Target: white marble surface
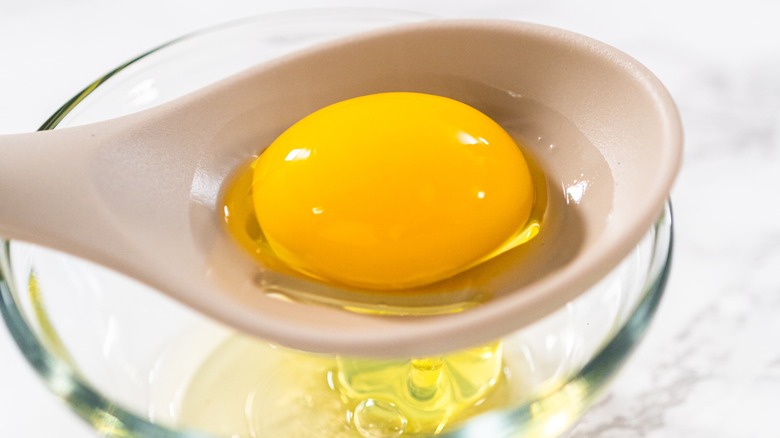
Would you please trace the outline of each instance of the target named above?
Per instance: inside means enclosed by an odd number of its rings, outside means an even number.
[[[571,438],[746,437],[780,437],[780,196],[777,188],[780,177],[780,30],[777,26],[780,3],[768,0],[728,2],[654,0],[650,1],[515,1],[485,0],[459,3],[443,0],[414,0],[365,2],[288,0],[274,4],[243,0],[216,3],[203,0],[141,0],[120,2],[35,0],[26,1],[0,0],[0,134],[34,130],[57,108],[89,82],[129,58],[174,37],[205,26],[273,10],[317,6],[366,5],[424,11],[447,17],[498,17],[540,22],[579,31],[623,49],[650,67],[669,88],[680,107],[686,130],[685,164],[673,194],[676,219],[675,264],[667,293],[649,334],[600,404],[573,429]],[[23,359],[5,328],[0,328],[0,436],[29,437],[59,436],[90,437],[92,432],[49,394]]]

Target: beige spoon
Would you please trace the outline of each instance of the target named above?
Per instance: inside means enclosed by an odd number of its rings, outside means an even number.
[[[596,41],[564,31],[528,24],[499,21],[437,21],[403,26],[352,37],[267,63],[170,103],[118,119],[67,129],[0,137],[0,235],[52,247],[99,263],[135,278],[208,315],[263,338],[306,351],[358,355],[409,357],[457,349],[498,338],[553,311],[591,286],[634,247],[662,210],[681,159],[681,128],[675,106],[660,82],[633,59]],[[450,96],[478,107],[527,142],[530,153],[547,174],[549,205],[540,236],[452,283],[472,294],[491,297],[479,306],[457,313],[435,316],[398,317],[358,314],[335,307],[278,299],[276,280],[286,276],[259,266],[234,245],[222,227],[220,192],[224,181],[244,160],[262,150],[284,129],[307,114],[330,103],[363,94],[393,90],[420,91]],[[316,293],[320,285],[293,277],[289,286],[303,293]]]

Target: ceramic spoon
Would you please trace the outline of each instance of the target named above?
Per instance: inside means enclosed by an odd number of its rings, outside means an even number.
[[[457,349],[498,338],[541,317],[571,300],[609,271],[634,247],[662,210],[680,161],[681,131],[676,108],[662,85],[635,60],[601,43],[560,30],[520,23],[497,21],[438,21],[387,29],[320,46],[257,67],[168,104],[117,119],[66,129],[0,137],[0,236],[36,243],[77,255],[131,276],[202,312],[262,338],[307,351],[380,356],[413,356]],[[360,315],[334,307],[281,300],[268,293],[271,279],[285,276],[260,267],[235,246],[222,228],[220,193],[223,182],[243,162],[266,147],[284,129],[307,114],[330,103],[359,95],[391,90],[424,91],[462,99],[500,120],[515,121],[518,129],[554,130],[564,121],[569,126],[555,147],[571,149],[553,154],[537,151],[550,183],[549,231],[517,255],[507,254],[481,273],[481,289],[494,297],[471,310],[442,316],[404,317]],[[528,269],[511,267],[522,252],[533,252]],[[317,289],[316,283],[298,279],[296,285]],[[595,158],[581,152],[586,142],[595,152]],[[567,190],[579,188],[576,200]]]

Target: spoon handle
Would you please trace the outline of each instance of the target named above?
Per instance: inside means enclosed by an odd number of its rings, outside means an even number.
[[[101,203],[91,176],[94,167],[99,164],[96,160],[98,147],[112,131],[104,123],[57,130],[0,136],[0,237],[22,240],[83,255],[115,242],[117,236],[111,228],[107,213],[100,208]]]

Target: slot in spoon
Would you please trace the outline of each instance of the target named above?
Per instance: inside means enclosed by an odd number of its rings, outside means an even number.
[[[662,85],[636,61],[601,43],[564,31],[528,24],[498,21],[438,21],[397,27],[348,38],[267,63],[177,100],[152,109],[105,122],[59,130],[0,137],[0,235],[52,247],[99,263],[135,278],[200,311],[263,338],[306,351],[376,356],[415,356],[452,350],[495,339],[549,313],[591,286],[633,248],[662,209],[680,162],[681,130],[677,110]],[[471,310],[449,315],[405,318],[356,314],[332,307],[282,301],[263,291],[266,279],[277,275],[257,265],[234,245],[221,226],[220,191],[224,182],[239,164],[268,145],[282,130],[304,116],[328,104],[351,97],[383,91],[422,91],[466,101],[489,115],[510,116],[514,107],[494,101],[494,93],[474,93],[486,89],[543,103],[553,111],[517,113],[525,127],[553,125],[563,117],[599,152],[603,160],[596,166],[574,153],[539,159],[561,202],[553,217],[559,235],[540,235],[532,245],[496,261],[503,268],[481,286],[496,297]],[[565,190],[577,178],[584,182],[607,179],[615,183],[608,190],[587,192],[575,201]],[[510,262],[534,250],[525,269],[514,270]],[[562,262],[552,263],[566,246],[572,247]]]

